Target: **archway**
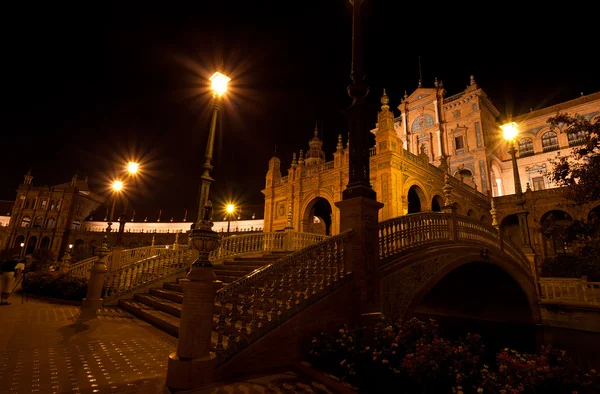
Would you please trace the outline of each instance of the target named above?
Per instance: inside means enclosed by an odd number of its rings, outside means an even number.
[[[38,239],[36,236],[31,236],[28,241],[26,246],[25,255],[30,254],[31,254],[35,251]]]
[[[441,212],[441,207],[444,206],[444,201],[441,196],[437,195],[435,195],[432,200],[432,207],[431,209],[432,211]]]
[[[463,168],[457,172],[455,177],[459,179],[462,182],[476,189],[477,187],[472,173],[469,169],[465,169]]]
[[[15,240],[13,244],[13,248],[18,249],[20,252],[22,248],[20,244],[25,242],[25,238],[24,235],[18,235],[15,239]]]
[[[332,208],[328,200],[322,197],[315,197],[308,205],[303,216],[302,231],[312,233],[327,235],[331,235],[332,215]]]
[[[420,318],[433,318],[437,320],[445,333],[450,337],[462,336],[469,332],[481,334],[486,348],[486,354],[492,359],[499,350],[507,347],[529,352],[534,351],[536,346],[535,323],[528,298],[514,278],[499,266],[481,261],[468,263],[452,270],[437,282],[425,295],[413,310],[412,314]]]
[[[467,216],[470,217],[474,217],[475,215],[475,211],[473,209],[469,209],[467,213]]]
[[[40,245],[40,249],[48,249],[50,245],[50,239],[48,236],[44,236],[41,240]]]
[[[500,224],[500,230],[502,234],[505,239],[509,239],[517,245],[521,245],[520,235],[519,220],[517,214],[511,214],[503,218]]]
[[[568,213],[561,210],[552,210],[545,213],[540,219],[539,226],[540,232],[544,239],[545,248],[547,257],[557,254],[564,254],[572,252],[570,243],[566,237],[567,233],[566,229],[573,223],[573,217]]]
[[[408,204],[408,208],[407,213],[409,214],[414,213],[421,212],[422,208],[422,201],[425,201],[425,196],[421,188],[416,185],[412,185],[409,189],[407,197]]]

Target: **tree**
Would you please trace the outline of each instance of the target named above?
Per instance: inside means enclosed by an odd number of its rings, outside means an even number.
[[[569,136],[569,141],[577,142],[582,141],[581,145],[574,146],[571,156],[562,156],[552,161],[554,168],[550,175],[550,179],[558,185],[563,187],[568,186],[567,197],[578,204],[583,204],[600,200],[600,117],[589,119],[581,115],[559,114],[553,117],[549,118],[548,122],[553,130],[565,133]]]
[[[566,193],[565,197],[580,205],[600,200],[600,117],[589,119],[580,115],[559,114],[547,120],[552,130],[567,134],[569,138],[575,145],[570,156],[562,156],[550,161],[554,166],[549,178],[560,187],[565,187]],[[576,256],[559,256],[549,261],[545,262],[542,268],[542,276],[567,276],[578,277],[584,275],[593,280],[600,280],[600,218],[593,215],[586,221],[575,221],[566,228],[558,229],[565,241],[576,246]],[[545,224],[541,224],[541,228],[550,231],[558,231]]]

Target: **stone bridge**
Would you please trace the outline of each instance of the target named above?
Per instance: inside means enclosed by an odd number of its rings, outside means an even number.
[[[461,317],[508,321],[517,321],[523,323],[539,323],[538,294],[534,266],[518,246],[509,239],[504,239],[496,228],[482,223],[469,217],[456,214],[456,209],[448,213],[431,212],[406,215],[379,223],[379,240],[382,313],[391,318],[406,318],[420,309],[432,313],[452,313]],[[494,298],[505,297],[504,304],[494,302]],[[485,308],[477,303],[487,301]],[[432,294],[433,288],[437,288],[436,294]]]

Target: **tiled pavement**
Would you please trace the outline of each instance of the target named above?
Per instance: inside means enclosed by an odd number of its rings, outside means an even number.
[[[163,393],[168,354],[176,349],[176,339],[163,332],[117,308],[102,309],[97,319],[87,320],[78,319],[80,307],[31,299],[21,304],[21,296],[17,294],[11,298],[12,305],[0,306],[0,394],[45,393]]]
[[[0,306],[0,394],[49,393],[140,393],[144,394],[169,393],[164,387],[167,368],[167,356],[176,349],[176,339],[171,336],[118,308],[106,308],[100,311],[96,319],[84,320],[79,318],[79,305],[69,305],[32,298],[22,304],[21,294],[14,294],[9,306]],[[299,371],[282,371],[222,383],[192,392],[200,394],[246,393],[250,394],[301,393],[331,394],[335,392]]]

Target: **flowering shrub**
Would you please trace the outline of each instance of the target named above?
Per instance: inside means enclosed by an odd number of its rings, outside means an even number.
[[[55,298],[69,300],[80,301],[86,296],[87,288],[87,280],[69,275],[65,274],[42,272],[31,272],[26,274],[23,280],[23,291],[26,293]]]
[[[496,366],[488,366],[483,361],[484,347],[479,334],[469,334],[453,342],[443,337],[436,321],[413,319],[392,324],[379,323],[374,329],[343,327],[331,334],[322,333],[313,339],[308,359],[316,367],[334,375],[360,388],[361,392],[376,393],[501,393],[511,394],[522,393],[593,393],[593,387],[597,388],[598,376],[594,370],[584,374],[566,357],[565,352],[546,347],[538,355],[520,354],[514,350],[506,349],[498,354]]]

